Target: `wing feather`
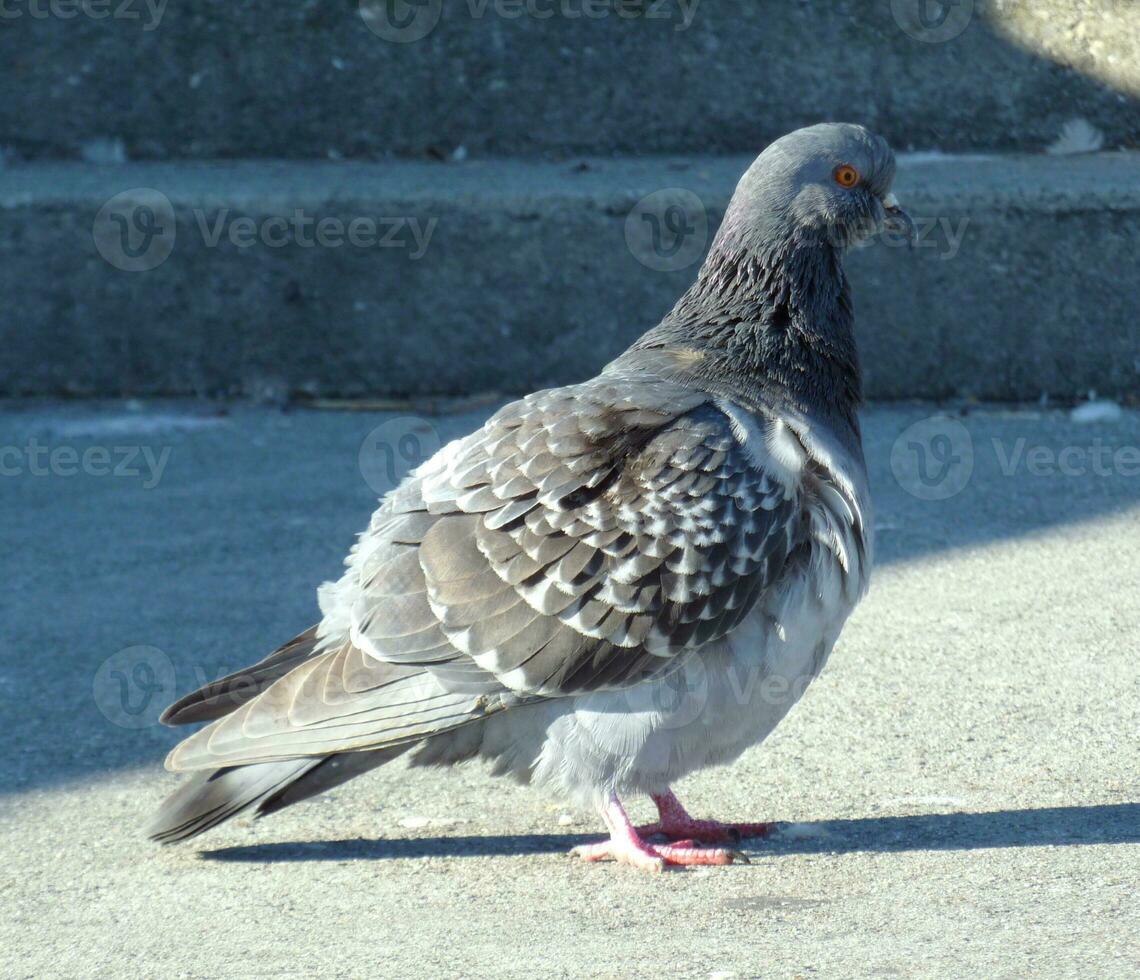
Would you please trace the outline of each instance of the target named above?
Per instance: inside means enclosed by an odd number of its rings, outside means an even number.
[[[302,660],[243,705],[174,749],[171,768],[204,768],[396,745],[474,720],[525,698],[547,698],[628,685],[675,668],[688,652],[731,631],[773,582],[809,528],[801,487],[788,482],[787,467],[767,468],[732,419],[704,393],[656,379],[605,376],[585,384],[536,394],[503,408],[478,432],[445,448],[387,497],[351,554],[344,579],[321,590],[326,616],[317,633],[329,649]],[[837,539],[836,547],[853,550],[859,543]]]

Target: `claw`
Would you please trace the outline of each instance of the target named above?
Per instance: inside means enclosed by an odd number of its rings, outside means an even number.
[[[582,860],[593,862],[611,859],[645,871],[658,872],[669,866],[720,866],[736,863],[751,863],[744,854],[735,849],[699,846],[698,840],[707,840],[710,832],[717,829],[725,840],[730,829],[737,834],[733,841],[740,839],[735,829],[709,821],[694,821],[686,815],[690,836],[672,833],[680,824],[665,818],[664,810],[662,823],[646,828],[655,833],[664,833],[675,839],[664,843],[649,842],[631,823],[615,794],[611,794],[603,808],[603,816],[611,832],[609,840],[574,847],[569,854]],[[767,825],[741,825],[750,827]]]
[[[657,872],[669,866],[722,866],[734,863],[750,864],[747,857],[738,851],[722,848],[701,847],[690,841],[661,844],[641,842],[641,847],[612,839],[591,844],[579,845],[570,851],[571,855],[589,862],[596,862],[608,859],[646,871]]]
[[[597,862],[609,859],[632,866],[640,870],[655,872],[663,870],[667,861],[650,847],[615,847],[612,839],[590,844],[576,846],[569,853],[573,856],[588,862]]]
[[[654,823],[637,828],[639,834],[646,836],[661,835],[673,839],[680,837],[691,837],[706,843],[738,843],[744,839],[768,836],[775,830],[775,823],[724,823],[713,820],[701,820],[691,817],[674,794],[669,792],[652,796],[659,810],[659,819]]]

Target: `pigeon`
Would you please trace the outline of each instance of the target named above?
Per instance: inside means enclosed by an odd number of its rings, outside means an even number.
[[[472,759],[488,760],[493,775],[510,775],[597,810],[610,836],[572,851],[586,861],[611,859],[649,872],[676,865],[725,865],[744,857],[733,845],[771,830],[770,823],[730,823],[692,818],[670,788],[687,773],[731,762],[770,733],[821,671],[849,614],[867,589],[873,550],[871,509],[858,418],[862,390],[844,252],[888,229],[914,240],[916,228],[891,191],[896,159],[885,140],[857,124],[821,124],[791,133],[770,144],[742,176],[696,280],[662,320],[590,380],[531,394],[500,409],[478,430],[443,447],[383,499],[346,559],[344,577],[317,590],[322,620],[260,661],[180,699],[161,716],[170,725],[209,722],[170,751],[167,769],[192,774],[162,805],[148,831],[157,842],[183,842],[248,809],[265,816],[405,755],[416,765],[448,766]],[[655,801],[659,820],[635,827],[622,801],[641,794]]]

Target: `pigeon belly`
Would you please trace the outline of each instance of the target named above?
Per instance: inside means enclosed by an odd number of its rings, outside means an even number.
[[[496,761],[496,771],[547,786],[585,805],[612,789],[620,794],[660,792],[687,774],[706,767],[731,762],[746,749],[761,742],[783,718],[823,668],[846,619],[864,591],[867,567],[843,561],[826,536],[819,536],[793,558],[780,580],[767,590],[744,621],[727,636],[694,652],[671,674],[618,691],[604,691],[520,707],[486,719],[479,754]],[[849,516],[833,510],[812,515],[826,527]],[[819,499],[812,506],[827,509]]]

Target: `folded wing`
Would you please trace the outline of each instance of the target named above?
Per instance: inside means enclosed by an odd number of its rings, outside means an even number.
[[[525,701],[627,686],[672,669],[684,654],[732,630],[776,577],[805,534],[800,486],[779,465],[765,466],[763,445],[743,444],[730,419],[701,392],[657,379],[603,376],[585,384],[537,393],[505,407],[478,432],[445,448],[387,497],[350,556],[346,576],[321,597],[327,615],[319,630],[323,651],[304,659],[250,700],[175,748],[168,763],[173,768],[204,768],[397,745],[467,723]]]

